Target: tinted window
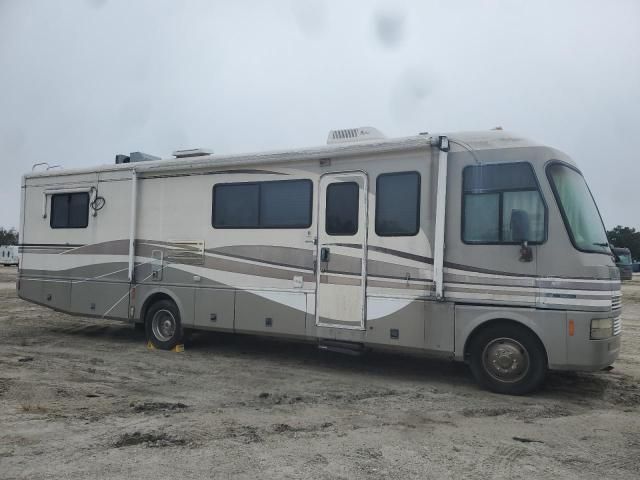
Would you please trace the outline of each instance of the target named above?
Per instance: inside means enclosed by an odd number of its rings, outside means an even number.
[[[419,226],[420,191],[420,175],[415,172],[405,172],[399,173],[383,174],[377,177],[376,194],[376,214],[375,225],[376,233],[380,236],[405,236],[418,234]]]
[[[500,198],[499,194],[481,194],[477,195],[473,195],[466,199],[464,223],[465,240],[475,242],[497,242],[500,238],[499,211],[499,206]]]
[[[312,183],[308,180],[283,181],[248,183],[219,184],[214,187],[213,194],[213,214],[212,225],[217,228],[308,228],[311,224]]]
[[[89,204],[89,193],[81,193],[57,194],[51,196],[51,213],[50,226],[53,228],[86,228],[88,224]]]
[[[468,167],[464,169],[464,187],[465,191],[471,191],[475,192],[520,189],[531,189],[535,190],[538,188],[534,174],[530,165],[526,163],[515,163],[511,164],[502,164],[484,165]]]
[[[261,228],[278,227],[308,227],[311,223],[311,181],[285,181],[283,182],[265,182],[260,184],[260,224]]]
[[[234,227],[239,228],[243,227],[248,228],[257,226],[259,217],[259,184],[234,184],[232,185],[217,185],[214,188],[214,218],[213,223],[215,227]]]
[[[358,227],[359,185],[355,182],[345,182],[343,183],[333,183],[329,185],[326,190],[326,214],[325,229],[327,234],[334,235],[353,235],[357,233]]]
[[[545,208],[532,167],[526,163],[483,165],[467,167],[463,172],[463,214],[462,231],[463,241],[470,243],[520,243],[519,232],[514,230],[514,225],[524,225],[525,235],[530,242],[542,242],[545,238]]]

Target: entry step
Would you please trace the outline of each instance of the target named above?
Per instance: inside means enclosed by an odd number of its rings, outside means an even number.
[[[344,354],[348,355],[357,356],[361,355],[365,353],[366,349],[364,345],[360,343],[350,342],[345,342],[330,340],[320,340],[317,347],[321,350]]]

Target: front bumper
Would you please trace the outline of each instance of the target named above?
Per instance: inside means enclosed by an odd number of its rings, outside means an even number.
[[[593,371],[600,370],[614,363],[619,356],[621,344],[621,337],[620,328],[616,328],[617,334],[608,338],[599,340],[590,340],[591,319],[595,317],[586,313],[577,314],[574,312],[569,312],[567,321],[574,320],[575,331],[573,336],[567,336],[567,357],[565,365],[551,366],[551,368],[565,370],[572,370]],[[619,321],[615,324],[620,325]]]

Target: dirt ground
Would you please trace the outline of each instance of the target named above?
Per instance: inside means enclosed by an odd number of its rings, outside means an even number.
[[[543,391],[528,397],[499,396],[479,389],[463,364],[378,354],[354,358],[319,352],[314,346],[249,337],[217,334],[195,334],[183,353],[146,351],[143,335],[124,323],[70,317],[21,301],[15,296],[14,268],[0,268],[0,479],[173,478],[378,478],[383,479],[510,478],[638,479],[640,463],[640,278],[624,284],[623,352],[612,371],[586,374],[552,373]]]

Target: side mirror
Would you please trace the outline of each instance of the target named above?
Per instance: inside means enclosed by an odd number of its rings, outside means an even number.
[[[513,241],[518,242],[522,244],[520,251],[520,261],[525,262],[530,262],[533,258],[533,253],[531,248],[528,244],[530,237],[530,225],[528,213],[524,210],[514,209],[511,213],[510,225]]]
[[[617,253],[615,253],[613,245],[609,243],[609,247],[613,257],[615,263],[619,263],[621,260]]]

